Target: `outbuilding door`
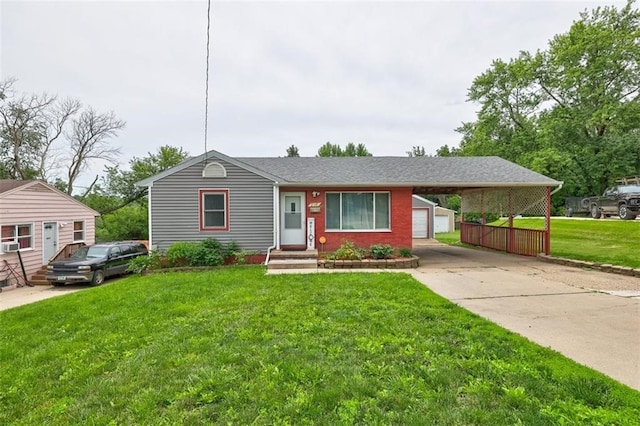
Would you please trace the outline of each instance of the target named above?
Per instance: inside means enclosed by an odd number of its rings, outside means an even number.
[[[305,204],[305,194],[301,192],[283,192],[280,199],[281,221],[281,245],[306,245]]]
[[[437,233],[448,232],[452,232],[449,228],[449,216],[437,215],[436,214],[434,221],[435,221],[434,226],[434,232]]]
[[[428,223],[429,209],[425,208],[414,208],[412,211],[412,238],[428,238]]]

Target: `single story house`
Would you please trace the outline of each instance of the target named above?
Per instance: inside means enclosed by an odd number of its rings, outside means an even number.
[[[234,158],[213,150],[186,160],[177,166],[138,182],[138,186],[148,188],[150,246],[165,250],[172,242],[201,240],[211,236],[222,242],[235,241],[241,248],[266,254],[272,249],[294,249],[317,248],[322,251],[334,251],[346,239],[363,248],[378,242],[398,247],[412,248],[413,194],[461,193],[466,190],[521,188],[537,188],[548,194],[562,183],[498,157],[320,157]]]
[[[28,279],[68,244],[77,243],[93,244],[95,240],[95,217],[100,214],[86,206],[72,197],[41,181],[33,180],[0,180],[0,285],[16,284],[15,272],[22,276],[22,267],[20,263],[19,253]]]

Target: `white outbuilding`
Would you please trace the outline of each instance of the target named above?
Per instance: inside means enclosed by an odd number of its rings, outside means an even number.
[[[412,206],[412,238],[434,238],[434,231],[435,213],[437,204],[418,195],[413,195]]]

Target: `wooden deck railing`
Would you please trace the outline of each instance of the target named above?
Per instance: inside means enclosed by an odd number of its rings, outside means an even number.
[[[545,244],[548,231],[531,229],[502,227],[478,224],[476,223],[462,222],[460,236],[461,242],[465,243],[521,255],[532,256],[536,256],[540,253],[547,253]]]
[[[62,248],[53,256],[48,260],[50,261],[67,258],[74,252],[80,248],[85,246],[87,244],[80,242],[82,243],[70,243],[66,245]]]

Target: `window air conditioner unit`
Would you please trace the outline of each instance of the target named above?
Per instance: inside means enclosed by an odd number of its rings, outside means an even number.
[[[10,243],[2,243],[2,251],[5,252],[17,252],[19,249],[20,248],[18,243],[12,242]]]

